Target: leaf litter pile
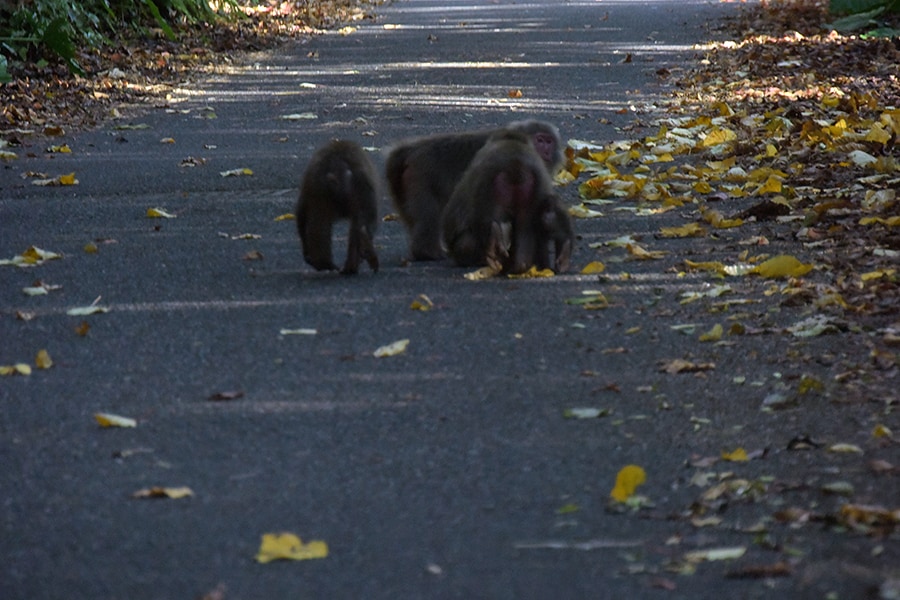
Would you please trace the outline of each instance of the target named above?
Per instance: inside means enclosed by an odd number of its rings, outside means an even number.
[[[792,549],[783,544],[782,532],[826,526],[832,532],[871,539],[860,551],[879,557],[897,538],[900,519],[898,444],[895,415],[900,404],[900,74],[900,43],[842,35],[822,25],[830,20],[819,3],[783,1],[745,7],[739,19],[729,25],[731,40],[703,46],[704,61],[681,77],[672,99],[661,105],[662,116],[621,129],[631,137],[600,145],[573,139],[562,180],[577,183],[581,204],[570,209],[575,219],[606,218],[622,212],[646,219],[640,231],[590,243],[597,253],[581,274],[597,274],[600,286],[566,302],[592,311],[613,307],[634,273],[617,272],[613,264],[630,265],[631,272],[665,272],[686,283],[678,308],[656,308],[664,316],[689,314],[691,320],[714,321],[671,326],[713,347],[738,346],[750,336],[767,335],[766,352],[782,354],[763,361],[795,376],[759,397],[758,410],[769,413],[793,409],[816,411],[815,402],[829,402],[840,421],[841,404],[865,406],[866,420],[838,430],[851,441],[799,433],[780,448],[722,448],[719,456],[692,455],[687,462],[693,502],[675,514],[654,510],[652,498],[635,496],[626,482],[644,482],[644,471],[621,470],[611,493],[612,509],[689,522],[697,530],[744,533],[744,542],[678,552],[691,535],[680,534],[667,541],[670,559],[660,567],[631,554],[629,572],[650,574],[654,588],[677,589],[676,581],[660,573],[693,574],[702,562],[729,561],[724,574],[734,579],[770,579],[812,572],[798,536]],[[772,452],[813,452],[819,473],[805,468],[796,473],[763,474],[749,466]],[[703,378],[725,367],[707,359],[719,353],[713,351],[659,361],[660,373]],[[898,597],[900,582],[895,573],[867,574],[882,598]],[[563,416],[574,419],[608,419],[612,411],[604,407],[567,408]],[[698,431],[714,423],[700,416],[690,418]],[[751,383],[742,374],[727,374],[736,386]],[[554,542],[553,547],[586,549],[582,545]],[[748,349],[745,360],[763,362]],[[628,348],[611,348],[603,352],[628,352]],[[620,391],[614,382],[602,391]]]

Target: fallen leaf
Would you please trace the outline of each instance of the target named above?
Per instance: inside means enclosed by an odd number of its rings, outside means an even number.
[[[234,390],[232,391],[228,391],[218,392],[208,397],[208,400],[213,401],[228,401],[238,399],[244,396],[245,392],[242,390]]]
[[[29,376],[32,371],[30,365],[23,363],[18,363],[11,365],[0,365],[0,376],[20,375]]]
[[[160,208],[151,208],[147,210],[146,215],[149,218],[162,218],[171,219],[176,218],[176,215],[170,213]]]
[[[259,563],[267,563],[277,559],[302,560],[328,557],[328,548],[326,542],[318,540],[314,540],[304,544],[296,534],[286,533],[267,533],[263,535],[259,550],[256,559]]]
[[[390,344],[377,348],[372,354],[376,357],[389,357],[398,355],[405,352],[410,341],[409,339],[402,339]]]
[[[317,329],[312,328],[308,328],[290,329],[283,328],[279,330],[279,335],[317,335],[318,332]]]
[[[430,310],[434,308],[434,304],[428,296],[424,294],[420,294],[410,305],[410,309],[425,312]]]
[[[730,547],[714,548],[705,550],[701,550],[689,552],[684,555],[684,559],[689,562],[696,563],[706,561],[733,560],[742,557],[746,552],[746,547]]]
[[[544,269],[538,269],[533,264],[527,271],[517,274],[509,274],[506,276],[510,279],[546,278],[555,276],[553,270],[548,268]]]
[[[66,314],[72,316],[84,316],[109,312],[109,308],[98,305],[91,305],[89,306],[72,308],[66,311]]]
[[[248,168],[237,168],[220,172],[221,177],[247,176],[253,176],[253,171]]]
[[[633,495],[637,488],[646,481],[646,474],[644,469],[636,465],[627,465],[620,470],[617,475],[615,485],[610,494],[611,497],[618,502],[624,502]]]
[[[40,369],[48,369],[53,366],[53,362],[47,350],[42,348],[37,354],[35,360],[35,365]]]
[[[587,274],[585,275],[602,273],[605,269],[604,263],[597,261],[592,261],[585,266],[581,271],[581,274]]]
[[[668,359],[659,362],[659,370],[665,372],[672,374],[697,372],[711,370],[715,369],[715,364],[711,362],[701,363],[697,363],[681,359]]]
[[[747,453],[743,448],[739,447],[733,451],[728,453],[723,452],[721,456],[723,460],[734,462],[745,462],[749,460]]]
[[[611,414],[611,410],[607,408],[577,407],[575,408],[568,408],[564,409],[563,414],[564,418],[581,419],[594,419],[607,416]]]
[[[160,498],[179,499],[193,496],[193,491],[188,487],[152,487],[139,490],[131,494],[133,498]]]
[[[137,421],[134,419],[109,413],[95,413],[94,418],[101,427],[114,427],[133,428],[137,426]]]
[[[779,255],[763,262],[750,270],[750,273],[754,273],[766,278],[801,277],[813,269],[813,265],[801,263],[798,259],[789,255]]]

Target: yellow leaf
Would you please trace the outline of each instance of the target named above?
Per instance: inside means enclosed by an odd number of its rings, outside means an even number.
[[[699,336],[699,341],[704,342],[711,342],[719,341],[723,334],[723,328],[721,324],[716,324],[711,330]]]
[[[85,245],[83,249],[85,253],[92,254],[97,254],[98,252],[98,248],[96,244],[91,242],[89,242],[89,243]]]
[[[703,139],[702,144],[703,147],[709,147],[735,140],[737,136],[735,132],[726,128],[718,128],[713,130]]]
[[[268,533],[263,535],[260,547],[256,559],[260,563],[267,563],[277,559],[300,560],[323,558],[328,556],[328,548],[326,542],[319,540],[314,540],[304,544],[299,537],[291,533]]]
[[[555,273],[550,268],[538,270],[536,266],[532,265],[528,270],[523,273],[517,274],[509,274],[506,276],[510,279],[542,278],[555,276]]]
[[[706,230],[697,223],[689,223],[679,227],[660,227],[660,235],[665,238],[703,237],[706,233]]]
[[[420,294],[410,305],[410,309],[415,310],[424,311],[422,312],[431,310],[434,306],[434,304],[428,296],[424,294]]]
[[[376,357],[389,357],[398,355],[405,352],[410,341],[409,339],[402,339],[393,343],[377,348],[373,354]]]
[[[782,182],[774,175],[770,175],[766,181],[755,190],[754,194],[759,195],[767,193],[782,193]]]
[[[496,269],[490,266],[486,266],[478,269],[478,270],[464,274],[464,278],[465,278],[471,281],[475,281],[489,279],[500,273],[500,269]]]
[[[193,491],[188,487],[162,487],[154,486],[154,487],[138,490],[132,494],[132,498],[162,498],[179,499],[193,496]]]
[[[137,423],[134,419],[121,416],[109,413],[95,413],[94,418],[101,427],[116,427],[131,428],[136,427]]]
[[[873,430],[872,437],[881,438],[886,437],[891,439],[892,435],[891,430],[886,426],[882,424],[877,424]]]
[[[590,209],[583,203],[577,206],[570,206],[568,211],[571,216],[575,218],[595,218],[604,216],[602,212],[597,211]]]
[[[253,171],[248,168],[238,168],[220,172],[221,177],[245,176],[249,176],[253,175]]]
[[[170,219],[172,218],[176,218],[176,215],[169,213],[163,209],[159,208],[151,208],[147,210],[146,216],[149,218],[166,218]]]
[[[21,375],[27,376],[31,374],[32,371],[30,365],[23,363],[17,363],[13,365],[4,365],[0,366],[0,376]]]
[[[60,185],[69,186],[74,185],[78,182],[75,178],[75,173],[73,172],[68,174],[59,176],[58,181]]]
[[[727,461],[740,462],[744,462],[749,460],[748,456],[745,450],[741,447],[740,447],[729,453],[722,453],[721,458]]]
[[[173,144],[175,143],[175,139],[171,137],[168,137],[160,139],[160,143],[167,144]]]
[[[845,443],[837,443],[828,447],[827,450],[829,452],[838,453],[859,454],[863,454],[863,450],[858,446],[853,444]]]
[[[780,255],[767,260],[753,268],[748,272],[757,274],[765,278],[798,277],[803,276],[813,269],[813,265],[801,263],[798,259],[789,255]]]
[[[53,362],[49,354],[46,349],[41,349],[37,354],[35,359],[35,363],[38,368],[43,369],[48,369],[53,366]]]
[[[644,483],[646,479],[646,473],[640,466],[634,465],[627,465],[620,470],[617,475],[615,485],[610,494],[613,499],[619,502],[624,502],[633,495],[638,486]]]
[[[292,213],[286,213],[276,217],[274,220],[275,221],[294,220],[296,216]]]
[[[695,183],[692,187],[693,191],[702,194],[708,194],[712,192],[712,188],[710,184],[704,181],[700,181]]]
[[[642,260],[660,259],[666,255],[666,251],[649,251],[636,244],[629,244],[625,247],[631,255],[636,258]]]
[[[866,135],[864,139],[867,141],[873,141],[878,143],[885,144],[891,139],[891,133],[885,130],[881,124],[876,122]]]
[[[581,270],[581,274],[595,274],[602,273],[605,269],[605,264],[599,261],[592,261]]]

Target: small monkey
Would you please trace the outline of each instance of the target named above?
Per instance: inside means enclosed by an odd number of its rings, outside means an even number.
[[[441,244],[440,216],[454,189],[474,157],[492,135],[501,131],[510,130],[524,134],[542,160],[551,177],[562,164],[564,157],[558,129],[550,123],[536,120],[514,121],[501,128],[431,136],[403,141],[392,148],[387,157],[385,170],[394,204],[410,235],[410,251],[412,260],[438,260],[444,256]]]
[[[349,220],[347,256],[341,274],[356,274],[363,259],[375,273],[380,266],[373,244],[373,235],[377,227],[377,173],[370,159],[359,145],[350,141],[333,141],[317,150],[311,158],[304,175],[296,211],[297,226],[305,261],[317,270],[338,270],[332,259],[332,227],[337,220]]]
[[[452,194],[442,214],[442,236],[449,255],[459,266],[479,266],[485,264],[508,273],[522,273],[532,267],[551,268],[548,245],[553,242],[555,253],[554,270],[561,272],[568,269],[574,238],[570,217],[555,194],[545,164],[528,137],[521,132],[502,130],[493,135],[476,154]]]

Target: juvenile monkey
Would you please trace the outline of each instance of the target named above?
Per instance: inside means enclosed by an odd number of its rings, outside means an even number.
[[[377,173],[370,159],[359,145],[350,141],[333,141],[317,150],[311,158],[304,175],[296,211],[296,219],[305,261],[317,270],[338,270],[332,259],[332,227],[337,220],[349,220],[347,253],[342,274],[356,274],[361,260],[366,260],[373,271],[378,272],[379,264],[373,243],[373,235],[377,226]]]
[[[440,216],[454,189],[475,155],[493,134],[506,130],[516,131],[526,136],[544,163],[546,171],[552,176],[562,164],[564,157],[559,132],[551,123],[535,120],[525,120],[510,123],[502,128],[432,136],[402,141],[391,150],[386,159],[386,175],[395,206],[410,235],[410,251],[412,260],[436,260],[443,257],[440,236]]]
[[[478,266],[486,264],[509,273],[522,273],[532,267],[551,268],[548,245],[553,242],[555,253],[554,270],[561,272],[568,268],[574,241],[571,220],[553,190],[551,180],[544,163],[527,136],[520,132],[504,130],[493,135],[476,154],[452,194],[442,213],[442,236],[449,255],[459,266]]]

